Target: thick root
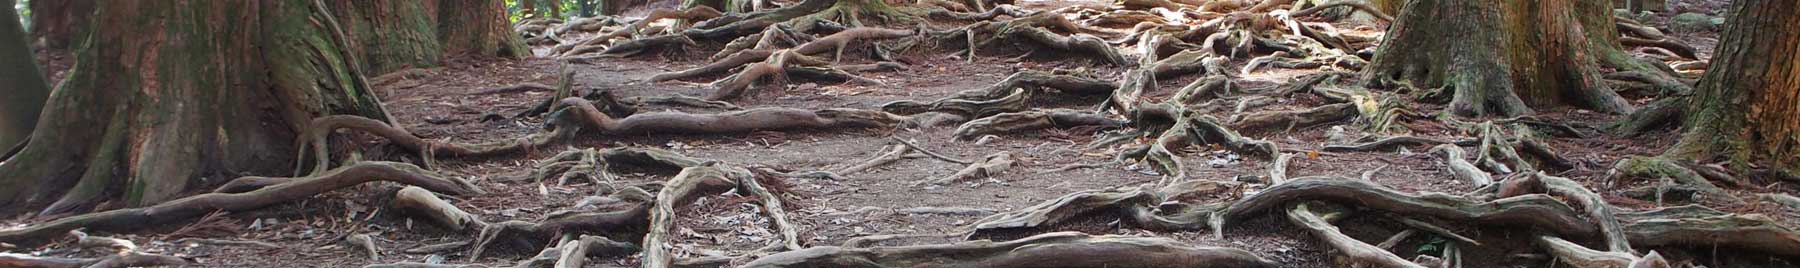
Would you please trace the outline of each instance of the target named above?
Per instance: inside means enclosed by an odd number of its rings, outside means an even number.
[[[1064,109],[1038,110],[1022,112],[1003,113],[970,121],[958,127],[954,133],[958,139],[967,140],[991,134],[1021,133],[1035,130],[1051,128],[1070,128],[1086,126],[1094,126],[1106,129],[1122,127],[1126,122],[1109,118],[1103,115],[1087,112]]]
[[[1344,255],[1345,259],[1336,263],[1338,267],[1390,267],[1425,268],[1423,266],[1401,258],[1391,252],[1363,242],[1344,234],[1320,216],[1310,211],[1306,204],[1299,204],[1288,210],[1286,214],[1292,223],[1305,229],[1336,250],[1338,254]]]
[[[441,177],[410,164],[386,162],[362,162],[309,177],[292,178],[285,182],[242,193],[208,193],[170,201],[148,207],[114,210],[73,216],[20,229],[0,231],[0,242],[22,245],[37,245],[71,230],[80,229],[113,232],[122,232],[150,226],[156,226],[189,219],[218,211],[243,211],[296,200],[329,191],[375,181],[388,181],[421,187],[432,191],[458,195],[480,193],[481,190],[464,181]]]
[[[920,182],[915,184],[942,185],[961,181],[985,178],[989,178],[1011,168],[1016,162],[1009,152],[1001,152],[986,156],[981,161],[969,164],[964,168],[951,175],[944,177]]]
[[[810,267],[982,267],[1005,268],[1043,267],[1091,268],[1110,267],[1200,268],[1213,267],[1276,267],[1275,263],[1238,249],[1211,247],[1192,247],[1171,239],[1152,237],[1095,236],[1072,232],[1063,232],[1039,235],[1006,242],[972,241],[952,244],[861,248],[819,247],[776,254],[758,259],[742,266],[749,268]]]
[[[113,255],[97,258],[70,258],[40,257],[11,253],[0,253],[0,266],[11,267],[60,268],[115,268],[138,267],[185,266],[193,264],[185,259],[172,256],[158,255],[131,252],[118,255]]]
[[[479,229],[487,225],[476,216],[466,212],[452,204],[438,197],[429,190],[414,186],[409,186],[397,192],[392,205],[402,211],[422,218],[436,225],[454,231],[459,231],[469,228]]]

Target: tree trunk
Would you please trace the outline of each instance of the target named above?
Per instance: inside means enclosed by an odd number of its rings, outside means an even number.
[[[530,18],[535,17],[537,5],[535,0],[519,0],[518,5],[520,12],[520,18]]]
[[[1453,95],[1450,110],[1464,116],[1514,116],[1532,113],[1532,106],[1570,104],[1609,113],[1628,113],[1633,109],[1628,103],[1601,83],[1601,66],[1630,70],[1655,70],[1653,66],[1631,58],[1617,42],[1618,33],[1612,21],[1610,2],[1570,0],[1506,1],[1415,0],[1406,3],[1364,75],[1367,80],[1379,85],[1398,80],[1425,88],[1440,88]]]
[[[41,39],[45,47],[52,48],[67,48],[77,42],[77,38],[81,37],[81,32],[89,22],[95,6],[94,0],[39,0],[28,2],[28,8],[32,11],[30,32],[34,43]]]
[[[585,17],[593,17],[596,15],[593,0],[576,0],[578,7],[578,16]]]
[[[369,75],[373,76],[411,67],[431,67],[440,65],[443,59],[444,48],[438,37],[438,4],[433,1],[401,0],[358,0],[354,1],[325,1],[334,16],[338,18],[345,35],[353,41],[349,49],[357,53],[363,68]]]
[[[445,55],[463,55],[468,54],[521,59],[531,56],[532,52],[526,45],[520,35],[514,32],[508,20],[504,2],[499,0],[443,0],[439,2],[438,15],[440,22],[438,26],[439,37],[445,49]]]
[[[376,96],[371,91],[333,16],[314,0],[265,1],[115,1],[96,6],[94,26],[91,37],[75,50],[76,65],[44,106],[42,119],[28,146],[13,157],[0,163],[0,215],[11,215],[48,204],[41,215],[76,212],[115,196],[123,206],[145,206],[173,198],[185,191],[214,184],[244,174],[286,174],[294,170],[295,138],[313,116],[349,114],[389,121]]]
[[[1685,132],[1676,146],[1668,151],[1669,155],[1709,162],[1721,156],[1738,163],[1754,163],[1788,171],[1800,171],[1800,33],[1792,29],[1800,29],[1800,2],[1789,0],[1739,0],[1733,2],[1726,14],[1728,23],[1721,36],[1716,55],[1689,102],[1689,114],[1683,126]]]
[[[27,137],[35,126],[42,106],[50,91],[44,75],[35,62],[30,46],[17,12],[6,12],[5,16],[0,16],[0,85],[6,85],[0,93],[5,96],[5,101],[0,102],[0,160],[8,152]],[[14,0],[0,0],[0,6],[10,7],[14,6]]]

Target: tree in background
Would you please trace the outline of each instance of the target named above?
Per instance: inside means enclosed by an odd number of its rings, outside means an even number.
[[[43,73],[37,65],[32,54],[27,34],[21,24],[22,20],[18,16],[20,12],[9,12],[0,20],[0,85],[4,85],[0,94],[6,96],[0,104],[0,159],[4,159],[6,154],[10,154],[31,133],[37,122],[40,110],[49,94],[49,87]],[[12,0],[0,0],[0,4],[12,8],[15,4]]]

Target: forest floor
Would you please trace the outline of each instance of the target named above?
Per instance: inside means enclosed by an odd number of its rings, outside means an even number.
[[[986,144],[954,139],[954,125],[911,129],[830,129],[714,135],[647,134],[586,139],[566,145],[575,148],[651,147],[744,166],[764,166],[787,170],[837,170],[877,156],[895,138],[911,140],[929,151],[972,160],[995,152],[1011,152],[1019,164],[989,178],[938,186],[914,185],[918,181],[951,175],[963,166],[927,158],[909,159],[846,176],[844,180],[793,178],[779,186],[804,245],[836,245],[855,237],[883,234],[925,234],[887,244],[939,243],[962,240],[972,223],[992,214],[1026,207],[1070,193],[1156,183],[1162,177],[1143,164],[1114,161],[1118,148],[1086,148],[1096,137],[1094,129],[1057,129],[1001,135]],[[468,261],[461,250],[432,254],[409,254],[402,251],[424,245],[475,239],[472,234],[449,231],[385,211],[392,186],[366,185],[260,210],[207,219],[154,235],[121,235],[145,246],[147,252],[191,257],[208,267],[353,267],[368,264],[443,258],[443,262],[507,266],[536,252],[492,254]],[[483,118],[508,117],[552,97],[548,90],[479,95],[485,90],[526,82],[556,85],[561,68],[574,70],[573,88],[609,90],[623,98],[677,94],[704,96],[711,90],[703,82],[648,82],[651,75],[702,65],[720,44],[700,47],[639,57],[598,59],[574,64],[544,57],[517,61],[465,58],[377,87],[388,109],[405,128],[424,138],[466,142],[505,140],[540,131],[542,121]],[[940,99],[960,91],[986,87],[1020,70],[1085,69],[1102,77],[1120,77],[1127,69],[1081,59],[1069,60],[1048,56],[1014,59],[1012,55],[982,54],[970,63],[943,51],[903,55],[912,62],[905,71],[868,74],[883,85],[796,82],[733,102],[743,107],[844,108],[874,109],[887,101]],[[1465,192],[1474,187],[1457,179],[1425,146],[1372,152],[1312,153],[1331,143],[1332,123],[1320,126],[1247,134],[1306,154],[1292,161],[1289,176],[1327,175],[1371,178],[1374,183],[1409,192]],[[490,193],[454,200],[457,205],[489,222],[539,219],[554,211],[570,209],[601,190],[591,184],[513,181],[531,174],[540,160],[562,151],[554,149],[515,156],[473,160],[445,159],[436,164],[439,172],[473,180]],[[1618,137],[1600,129],[1623,116],[1565,108],[1538,110],[1537,118],[1576,127],[1583,137],[1545,139],[1555,151],[1578,165],[1551,175],[1575,179],[1623,209],[1656,207],[1656,203],[1627,197],[1622,191],[1650,183],[1641,181],[1611,182],[1604,179],[1615,163],[1627,157],[1658,154],[1675,142],[1676,130],[1633,137]],[[779,238],[752,198],[729,194],[705,197],[678,212],[673,251],[677,259],[696,256],[733,256],[749,253]],[[1155,233],[1105,218],[1054,227],[1091,233],[1163,236],[1194,244],[1242,248],[1287,267],[1332,267],[1329,249],[1275,212],[1226,231],[1222,240],[1206,232]],[[1222,201],[1260,189],[1272,163],[1226,150],[1201,148],[1180,153],[1189,178],[1247,182],[1247,186],[1211,197]],[[1515,257],[1535,251],[1520,230],[1449,226],[1481,241],[1504,241],[1464,252],[1468,267],[1547,267],[1547,260]],[[1364,241],[1379,241],[1401,230],[1382,213],[1358,214],[1339,223],[1346,234]],[[1674,253],[1675,257],[1711,267],[1795,267],[1786,259],[1719,260],[1728,254]],[[1281,85],[1317,69],[1266,69],[1235,80],[1245,89]],[[1712,206],[1723,211],[1768,214],[1794,227],[1800,212],[1759,201],[1732,206]],[[1413,136],[1452,140],[1475,137],[1432,121],[1407,123]],[[281,249],[172,243],[183,236],[265,241]],[[1798,193],[1800,185],[1777,183],[1727,189],[1746,200],[1760,200],[1756,193]],[[351,233],[375,234],[380,261],[337,241]],[[1299,110],[1326,104],[1313,94],[1296,94],[1259,110]],[[1199,77],[1187,76],[1160,80],[1144,99],[1163,99]],[[1053,100],[1033,106],[1087,110],[1105,100],[1105,96]],[[1406,259],[1435,249],[1431,238],[1417,238],[1402,243],[1392,251]],[[1716,32],[1677,35],[1708,58]],[[588,267],[636,267],[637,255],[589,260]],[[661,181],[673,174],[622,173],[625,181]],[[1042,171],[1086,163],[1094,167],[1055,172]],[[1048,9],[1046,2],[1025,2],[1026,9]],[[51,74],[68,64],[50,57]],[[1227,108],[1209,113],[1222,119],[1233,115]],[[953,208],[946,212],[921,212],[917,208]],[[1434,105],[1414,104],[1415,110],[1435,111]],[[1659,25],[1674,13],[1666,13],[1650,24]],[[719,112],[689,108],[655,107],[700,112]]]

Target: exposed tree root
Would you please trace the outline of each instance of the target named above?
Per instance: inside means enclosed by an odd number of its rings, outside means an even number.
[[[343,241],[351,247],[362,249],[371,261],[380,261],[380,249],[375,243],[374,239],[368,234],[358,233],[346,236]]]
[[[528,92],[547,91],[554,91],[557,89],[548,85],[528,82],[501,87],[488,89],[473,93],[469,93],[468,95],[481,95],[504,94],[508,94]]]
[[[1369,142],[1346,145],[1328,145],[1322,148],[1322,151],[1331,152],[1364,152],[1382,150],[1390,150],[1397,147],[1428,146],[1433,146],[1443,144],[1449,144],[1453,142],[1410,136],[1393,136]]]
[[[1457,178],[1467,181],[1473,186],[1477,188],[1493,183],[1492,177],[1469,162],[1464,157],[1465,153],[1460,147],[1450,144],[1443,144],[1432,148],[1430,152],[1444,158],[1446,165]]]
[[[1296,154],[1284,153],[1276,157],[1274,161],[1270,164],[1268,181],[1270,185],[1280,184],[1288,180],[1287,167]]]
[[[977,162],[955,158],[943,155],[926,149],[910,141],[896,137],[891,137],[891,139],[913,150],[934,158],[948,162],[966,165],[971,165]]]
[[[315,119],[308,132],[316,161],[315,170],[329,165],[325,147],[327,135],[338,129],[352,129],[386,138],[392,143],[430,157],[481,157],[517,153],[542,148],[583,130],[605,135],[648,133],[683,134],[737,133],[764,130],[889,127],[896,126],[909,118],[877,111],[846,109],[807,110],[788,108],[764,108],[712,114],[694,114],[682,112],[656,112],[635,114],[622,118],[615,118],[602,112],[590,102],[581,98],[572,97],[558,101],[557,118],[549,123],[550,131],[531,135],[511,141],[471,144],[424,140],[405,131],[374,120],[355,116],[326,116]]]
[[[1403,259],[1388,251],[1360,241],[1342,233],[1334,226],[1318,215],[1310,211],[1305,204],[1296,204],[1286,213],[1291,222],[1307,230],[1315,236],[1324,241],[1340,254],[1344,255],[1347,259],[1337,262],[1337,266],[1344,267],[1397,267],[1424,268],[1424,266]]]
[[[893,163],[906,158],[907,153],[911,151],[911,147],[899,144],[895,144],[884,147],[877,156],[859,164],[841,169],[835,173],[846,175],[856,173],[877,167]]]
[[[386,162],[361,162],[344,167],[331,170],[315,176],[292,178],[287,182],[272,185],[243,193],[208,193],[170,201],[147,207],[106,211],[68,217],[24,228],[0,231],[0,241],[21,245],[37,245],[71,230],[80,228],[99,231],[120,232],[186,220],[217,211],[243,211],[305,198],[325,192],[374,181],[388,181],[417,186],[437,192],[459,195],[482,192],[471,184],[456,179],[444,178],[409,164]]]
[[[1610,175],[1615,180],[1622,178],[1660,178],[1664,177],[1671,178],[1678,184],[1696,189],[1707,198],[1730,204],[1740,204],[1743,200],[1716,186],[1707,178],[1693,169],[1678,164],[1676,160],[1662,158],[1642,157],[1633,157],[1621,161],[1615,165]]]
[[[722,192],[733,188],[759,197],[765,211],[772,219],[773,224],[782,237],[785,248],[789,250],[797,250],[801,249],[795,227],[787,221],[787,216],[779,198],[758,183],[751,172],[740,168],[715,164],[685,168],[669,181],[669,186],[658,193],[654,208],[650,214],[650,227],[643,240],[644,249],[642,259],[645,267],[667,267],[672,259],[665,245],[671,237],[674,223],[674,209],[689,203],[700,195]]]
[[[1695,206],[1684,206],[1645,211],[1619,214],[1619,218],[1625,223],[1623,229],[1632,245],[1640,247],[1681,246],[1700,248],[1733,248],[1750,250],[1787,257],[1800,257],[1800,234],[1761,214],[1729,214]]]
[[[9,267],[57,268],[115,268],[138,267],[181,266],[192,265],[189,261],[178,257],[130,252],[124,254],[95,258],[68,258],[40,257],[11,253],[0,253],[0,266]]]
[[[538,165],[528,179],[535,182],[550,180],[553,175],[557,185],[566,185],[571,179],[584,178],[597,185],[617,180],[616,176],[608,171],[608,163],[601,161],[600,152],[592,148],[585,149],[571,149],[545,160]]]
[[[1239,200],[1220,213],[1225,224],[1236,222],[1291,202],[1309,200],[1353,203],[1365,208],[1412,216],[1428,216],[1443,220],[1497,226],[1527,227],[1568,236],[1581,237],[1596,234],[1596,228],[1566,204],[1544,195],[1524,195],[1482,202],[1463,197],[1432,193],[1416,194],[1400,192],[1373,183],[1345,178],[1325,177],[1305,177],[1274,186]]]
[[[864,40],[878,40],[899,38],[915,35],[915,31],[875,28],[853,28],[836,33],[787,49],[787,53],[804,56],[809,56],[832,51],[836,56],[834,60],[842,57],[843,50],[853,42]],[[733,68],[758,61],[762,61],[777,54],[778,50],[772,48],[747,50],[735,53],[706,65],[680,71],[659,74],[652,77],[650,81],[664,81],[720,73]]]
[[[942,185],[967,180],[985,178],[989,178],[1011,168],[1016,161],[1012,157],[1010,152],[1000,152],[986,156],[980,161],[970,164],[953,174],[945,177],[920,182],[915,184],[921,184]]]
[[[1021,133],[1029,131],[1050,128],[1069,128],[1085,126],[1097,126],[1103,128],[1115,128],[1123,126],[1125,122],[1109,118],[1103,115],[1087,112],[1064,109],[1054,109],[1052,110],[1037,110],[1003,113],[970,121],[958,127],[954,133],[957,138],[967,140],[990,134]]]
[[[1561,262],[1576,267],[1617,268],[1641,268],[1672,267],[1657,252],[1653,251],[1641,258],[1625,252],[1596,251],[1563,239],[1551,236],[1538,236],[1534,241],[1537,245],[1546,249]]]
[[[917,114],[931,112],[951,113],[975,118],[984,117],[1000,113],[1024,111],[1029,98],[1054,91],[1069,94],[1095,95],[1112,93],[1118,86],[1109,81],[1082,76],[1037,70],[1021,70],[996,83],[985,88],[965,91],[929,103],[907,100],[890,102],[881,105],[882,110],[898,114]]]
[[[409,186],[397,192],[393,201],[393,206],[402,211],[426,220],[435,225],[454,231],[460,231],[466,228],[480,229],[486,226],[485,222],[481,221],[479,217],[466,212],[459,208],[438,197],[429,190],[413,186]]]
[[[863,248],[817,247],[767,256],[743,265],[750,268],[808,267],[990,267],[997,268],[1052,267],[1085,268],[1114,267],[1198,268],[1209,267],[1276,267],[1274,263],[1238,249],[1211,247],[1192,247],[1171,239],[1152,237],[1094,236],[1074,232],[1044,234],[1006,242],[972,241],[952,244]]]
[[[1691,47],[1676,41],[1667,39],[1648,39],[1633,37],[1620,37],[1619,40],[1622,45],[1627,46],[1644,46],[1655,47],[1665,49],[1673,52],[1685,59],[1699,59],[1696,52],[1697,50]]]
[[[1246,115],[1232,123],[1231,128],[1245,133],[1264,133],[1276,130],[1288,130],[1311,127],[1326,123],[1341,121],[1357,116],[1355,105],[1347,103],[1320,106],[1310,109],[1298,111],[1286,111],[1255,113]]]

